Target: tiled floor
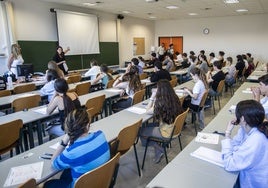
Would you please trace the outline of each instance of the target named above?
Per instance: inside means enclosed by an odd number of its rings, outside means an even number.
[[[116,188],[144,188],[161,170],[161,169],[165,167],[166,163],[164,159],[158,164],[154,164],[153,160],[154,158],[154,153],[153,148],[149,148],[147,154],[144,169],[140,172],[143,174],[139,178],[138,173],[133,149],[132,149],[120,158],[120,166],[115,187]],[[181,139],[183,148],[195,137],[195,133],[193,125],[190,122],[191,117],[192,116],[188,115],[187,120],[187,126],[183,129]],[[172,142],[172,147],[167,150],[169,162],[180,152],[178,138]],[[212,108],[205,110],[205,124],[207,125],[215,116]],[[144,152],[144,147],[141,146],[140,141],[137,145],[137,149],[139,161],[141,166]],[[221,103],[223,107],[227,103],[231,96],[230,92],[228,92],[223,94],[221,98]],[[2,155],[2,161],[8,158],[10,154]],[[218,104],[215,100],[216,114],[218,111]],[[53,178],[57,178],[60,176],[58,175]],[[42,185],[39,186],[42,187]]]

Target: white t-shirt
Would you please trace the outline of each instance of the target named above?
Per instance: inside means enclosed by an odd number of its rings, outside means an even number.
[[[94,66],[90,68],[85,74],[86,77],[90,76],[91,78],[89,79],[93,80],[96,79],[97,74],[101,73],[100,67],[98,66]]]
[[[267,96],[263,97],[260,101],[260,102],[264,108],[265,112],[265,118],[268,119],[268,97]]]
[[[206,89],[204,83],[200,80],[198,80],[195,84],[193,88],[193,94],[197,94],[198,95],[197,99],[192,98],[191,101],[191,103],[195,105],[199,105],[202,99],[203,93],[204,93]]]

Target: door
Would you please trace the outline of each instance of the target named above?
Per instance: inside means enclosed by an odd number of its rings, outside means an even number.
[[[179,51],[177,52],[183,53],[183,37],[181,36],[172,36],[170,37],[159,37],[159,42],[158,46],[160,46],[160,44],[164,43],[165,45],[165,50],[167,50],[170,44],[173,44],[174,48],[174,52]]]

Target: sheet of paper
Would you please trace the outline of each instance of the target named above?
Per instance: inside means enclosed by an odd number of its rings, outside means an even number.
[[[146,113],[146,109],[145,108],[135,107],[131,107],[127,109],[128,111],[138,114],[142,114]]]
[[[140,83],[150,83],[152,82],[148,79],[144,79],[140,81],[142,82]]]
[[[56,143],[50,146],[49,147],[55,150],[57,149],[60,144],[59,142]]]
[[[251,88],[246,88],[246,89],[241,92],[243,93],[252,94]]]
[[[197,137],[196,135],[195,141],[198,142],[210,144],[218,144],[219,140],[219,135],[215,134],[209,133],[198,132]]]
[[[44,162],[42,161],[43,162],[39,162],[25,165],[14,167],[11,168],[9,172],[8,176],[5,182],[4,187],[12,186],[23,183],[29,179],[31,178],[40,179],[42,174]]]
[[[108,89],[105,91],[112,92],[118,93],[122,91],[121,89],[111,88],[112,89]]]
[[[34,111],[41,114],[46,115],[46,111],[47,107],[44,107],[36,109],[32,110]]]
[[[229,109],[229,112],[234,113],[235,113],[236,107],[236,105],[232,105]]]
[[[252,75],[254,76],[250,76],[246,79],[253,80],[258,80],[259,76],[256,76]]]
[[[224,166],[222,158],[221,152],[213,150],[212,149],[201,146],[199,148],[192,153],[191,152],[191,156],[195,157],[202,160],[212,163],[221,167],[225,167]]]
[[[20,97],[26,97],[35,95],[37,94],[31,93],[23,93],[25,94],[21,94]]]

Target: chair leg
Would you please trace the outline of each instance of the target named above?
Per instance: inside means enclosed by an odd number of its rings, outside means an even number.
[[[221,109],[220,98],[220,96],[216,97],[218,98],[219,109]]]
[[[178,137],[180,148],[181,152],[182,150],[182,146],[181,142],[180,135]]]
[[[215,116],[215,113],[216,115],[215,110],[214,97],[212,97],[212,103],[214,114]]]
[[[134,151],[137,165],[138,173],[140,177],[141,175],[140,168],[138,158],[136,147],[135,143],[133,146],[134,146]]]
[[[166,145],[164,145],[163,148],[164,148],[164,152],[166,161],[166,164],[168,164],[168,161],[166,149]]]
[[[141,169],[145,168],[144,167],[144,164],[146,156],[148,146],[149,142],[148,140],[146,143],[146,144],[144,153],[142,165]]]
[[[111,182],[109,186],[109,188],[113,188],[116,182],[117,177],[119,168],[119,163],[117,164],[116,165],[113,175]]]

